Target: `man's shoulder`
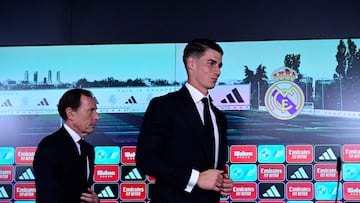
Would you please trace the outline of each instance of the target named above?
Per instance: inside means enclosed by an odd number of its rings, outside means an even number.
[[[64,133],[66,133],[66,130],[63,128],[61,128],[51,134],[44,137],[40,142],[40,144],[51,143],[55,142],[58,143],[59,143],[60,140],[64,139]]]

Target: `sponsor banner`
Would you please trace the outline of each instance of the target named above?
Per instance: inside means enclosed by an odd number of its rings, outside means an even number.
[[[146,176],[141,174],[135,166],[136,165],[122,165],[121,168],[121,181],[145,181]]]
[[[344,189],[343,190],[344,194],[343,195],[345,200],[360,200],[360,186],[359,182],[345,182],[343,185]]]
[[[243,84],[241,85],[219,85],[209,91],[210,94],[213,100],[213,104],[219,108],[221,110],[249,110],[250,108],[250,84]]]
[[[17,200],[35,200],[36,198],[36,192],[35,183],[16,183],[14,186],[14,199]]]
[[[315,199],[318,200],[334,200],[336,199],[337,183],[338,182],[316,182],[314,186],[316,187],[314,188],[315,194]],[[338,190],[338,194],[337,199],[342,199],[342,185],[340,182]]]
[[[286,186],[287,190],[286,195],[287,193],[287,199],[292,200],[312,200],[314,192],[313,183],[309,182],[288,182]]]
[[[155,178],[151,176],[147,176],[147,180],[150,182],[155,182],[156,179]]]
[[[113,113],[136,112],[145,112],[148,104],[151,99],[179,89],[182,86],[166,86],[162,87],[124,87],[119,88],[115,87],[101,88],[88,88],[88,90],[92,91],[96,97],[98,110],[99,113]],[[29,91],[17,90],[12,90],[10,95],[6,95],[2,101],[2,105],[0,105],[0,115],[4,115],[47,114],[57,114],[57,104],[60,98],[63,93],[63,89],[44,89],[40,90],[33,90]],[[244,84],[240,85],[220,85],[210,90],[214,104],[221,110],[246,110],[250,109],[250,84]],[[7,94],[8,91],[0,91],[2,95]]]
[[[310,164],[290,164],[286,166],[287,168],[287,180],[296,181],[309,181],[313,179],[313,166]]]
[[[261,163],[283,163],[285,160],[285,146],[283,145],[259,145],[258,148],[258,162]]]
[[[118,201],[102,200],[104,201],[100,201],[100,203],[118,203]]]
[[[123,200],[145,200],[146,198],[146,184],[144,183],[124,183],[120,184],[120,199]]]
[[[230,167],[230,177],[233,181],[237,182],[250,181],[256,181],[257,179],[257,168],[256,164],[232,164]]]
[[[260,201],[257,203],[286,203],[283,201]]]
[[[16,181],[20,182],[21,181],[28,181],[32,182],[36,180],[35,179],[33,167],[32,165],[19,165],[15,167],[16,174],[15,172]]]
[[[346,162],[360,162],[360,145],[343,145],[343,161]]]
[[[230,146],[230,162],[233,163],[256,163],[257,159],[257,147],[254,145],[234,145]]]
[[[15,151],[15,160],[16,164],[32,164],[34,159],[35,152],[37,148],[35,147],[17,147]]]
[[[336,163],[338,157],[340,157],[340,146],[338,145],[316,145],[315,148],[315,162],[334,162]]]
[[[12,194],[13,185],[11,184],[0,184],[0,201],[3,200],[7,200],[12,199],[12,196],[13,192]]]
[[[260,164],[258,167],[258,177],[260,181],[283,181],[285,178],[285,166],[282,164]]]
[[[94,191],[98,196],[101,201],[106,200],[115,200],[119,198],[119,185],[117,184],[111,183],[105,184],[101,184],[95,183],[93,187],[94,189]]]
[[[358,163],[346,163],[344,164],[343,165],[343,171],[342,173],[344,182],[345,181],[360,181],[360,164]]]
[[[287,201],[287,203],[313,203],[313,201]],[[331,203],[333,203],[332,201]],[[317,202],[318,202],[318,201],[317,200]],[[330,203],[330,202],[329,201],[329,203]]]
[[[36,203],[36,201],[16,201],[13,203]],[[2,203],[2,202],[1,201],[1,203]]]
[[[12,182],[14,173],[14,167],[12,166],[4,165],[0,165],[0,182]]]
[[[233,190],[230,195],[230,198],[233,200],[255,200],[256,198],[257,191],[257,187],[256,183],[253,182],[249,183],[251,182],[245,183],[247,182],[241,183],[235,183],[237,182],[233,183]]]
[[[286,146],[286,161],[289,163],[311,163],[313,160],[313,147],[310,145],[290,145]]]
[[[14,163],[14,154],[15,152],[13,147],[0,147],[0,165],[10,165]]]
[[[121,149],[121,163],[124,164],[135,164],[135,158],[136,150],[136,146],[123,146]]]
[[[121,203],[145,203],[145,201],[121,201]],[[116,203],[118,203],[117,200]],[[150,202],[151,201],[147,202],[150,203]],[[228,202],[227,201],[227,203],[228,203]]]
[[[119,166],[117,165],[95,165],[94,172],[94,181],[97,182],[118,182],[119,178]]]
[[[315,175],[315,180],[318,181],[337,181],[338,179],[338,175],[337,168],[336,164],[315,164],[315,171],[314,169]],[[341,180],[341,175],[340,178]]]
[[[259,183],[259,198],[262,199],[284,199],[284,194],[285,188],[284,183],[280,183],[274,182],[272,183]]]
[[[116,146],[97,146],[93,149],[95,149],[95,164],[103,164],[108,165],[119,164],[120,162],[120,147]]]

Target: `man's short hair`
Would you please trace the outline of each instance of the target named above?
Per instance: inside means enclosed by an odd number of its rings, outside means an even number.
[[[93,94],[88,90],[77,88],[66,91],[59,100],[58,109],[59,115],[60,115],[62,119],[67,120],[66,108],[70,107],[71,108],[75,110],[75,111],[80,107],[81,103],[80,99],[82,94],[83,95],[89,97],[93,97]]]

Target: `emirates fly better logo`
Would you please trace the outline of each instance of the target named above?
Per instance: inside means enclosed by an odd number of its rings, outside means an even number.
[[[269,113],[276,118],[283,120],[288,120],[293,118],[297,116],[302,110],[304,106],[304,95],[301,88],[297,84],[293,82],[297,77],[297,73],[293,70],[286,67],[284,67],[277,70],[273,73],[273,78],[280,81],[273,83],[266,92],[265,97],[265,105]]]

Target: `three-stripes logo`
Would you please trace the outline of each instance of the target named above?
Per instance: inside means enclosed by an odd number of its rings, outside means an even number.
[[[264,199],[284,199],[284,184],[282,183],[259,183],[259,198]]]
[[[220,101],[222,103],[244,103],[244,101],[239,92],[235,87],[234,89],[232,89],[231,93],[227,94],[225,98]]]
[[[46,98],[44,98],[36,105],[39,106],[49,106],[49,104]]]
[[[32,166],[16,166],[16,181],[34,181],[35,179],[34,172]]]
[[[290,180],[295,180],[302,181],[306,180],[308,181],[313,179],[312,169],[312,165],[287,165],[287,179]]]
[[[94,184],[94,191],[99,195],[97,196],[101,199],[118,199],[119,197],[119,185],[117,184]]]
[[[134,96],[132,96],[124,103],[129,104],[136,104],[137,102]]]
[[[135,166],[123,165],[121,167],[121,180],[124,181],[145,181],[145,176],[140,174],[140,172],[138,170]]]
[[[0,184],[0,200],[7,199],[12,199],[12,185],[10,184]]]
[[[11,107],[12,105],[11,101],[8,99],[6,99],[1,106],[2,107]]]
[[[337,157],[340,157],[340,146],[315,146],[315,161],[318,162],[330,162],[337,161]]]

